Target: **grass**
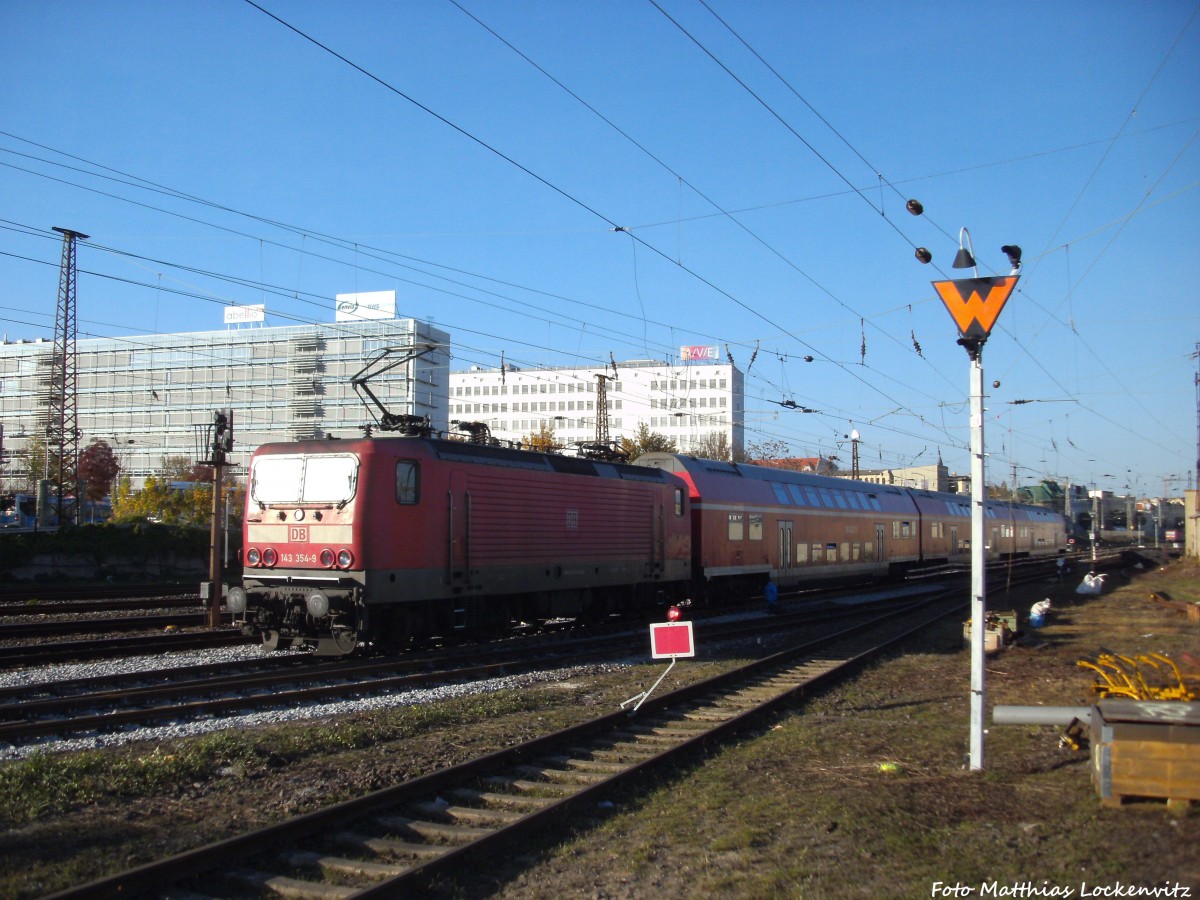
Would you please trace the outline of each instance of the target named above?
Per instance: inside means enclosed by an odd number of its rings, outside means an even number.
[[[522,714],[544,707],[545,697],[535,701],[529,693],[503,691],[421,706],[384,711],[348,720],[332,720],[302,728],[287,726],[249,731],[224,731],[150,747],[139,745],[124,749],[35,754],[30,759],[0,765],[0,807],[7,811],[10,825],[17,826],[85,804],[154,796],[220,778],[223,771],[233,770],[241,777],[262,776],[286,767],[300,767],[313,760],[417,737],[441,729],[453,729],[488,718]],[[408,773],[410,778],[423,774],[419,766]]]

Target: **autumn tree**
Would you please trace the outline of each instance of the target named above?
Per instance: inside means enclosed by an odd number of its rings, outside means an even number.
[[[620,450],[626,454],[628,462],[632,462],[644,453],[659,452],[676,453],[677,449],[675,441],[660,433],[651,431],[645,422],[639,422],[637,433],[633,439],[622,437],[620,441]]]
[[[148,519],[176,524],[204,526],[210,521],[212,506],[212,485],[199,483],[193,488],[181,490],[171,488],[172,480],[179,481],[184,479],[168,479],[149,476],[141,490],[134,490],[129,477],[121,478],[112,498],[113,521],[124,522]]]
[[[543,421],[538,431],[529,433],[522,438],[522,445],[534,451],[550,453],[556,453],[562,451],[562,446],[557,443],[554,428],[551,422]]]
[[[715,431],[707,434],[698,441],[693,455],[705,459],[725,461],[730,461],[733,456],[727,433],[723,431]]]
[[[93,438],[89,446],[80,453],[78,463],[78,477],[85,487],[85,495],[88,500],[95,501],[101,500],[110,493],[120,471],[121,467],[111,446],[104,439]]]

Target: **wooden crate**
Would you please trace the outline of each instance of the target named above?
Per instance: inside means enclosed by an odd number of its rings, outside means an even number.
[[[1120,805],[1124,800],[1135,797],[1165,799],[1170,805],[1200,802],[1200,702],[1111,700],[1100,700],[1093,711],[1091,726],[1091,769],[1093,782],[1104,805]]]

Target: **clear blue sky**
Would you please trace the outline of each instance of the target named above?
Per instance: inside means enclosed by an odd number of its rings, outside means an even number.
[[[1002,243],[1024,247],[1024,274],[984,352],[989,482],[1055,477],[1157,495],[1170,475],[1175,494],[1196,464],[1197,249],[1200,244],[1200,19],[1195,2],[846,3],[613,0],[609,2],[320,2],[261,0],[261,6],[329,49],[323,49],[243,0],[194,3],[0,0],[0,326],[10,339],[52,337],[62,226],[92,235],[79,249],[78,314],[81,337],[222,329],[222,305],[266,303],[269,324],[332,322],[335,293],[396,289],[400,314],[430,319],[453,334],[455,367],[571,365],[674,356],[682,344],[719,344],[747,374],[748,442],[786,441],[794,455],[837,454],[849,465],[843,434],[861,432],[863,467],[944,460],[953,471],[968,472],[968,359],[930,281],[970,274],[950,267],[965,225],[984,275],[1008,273]],[[903,210],[909,196],[925,204],[921,219]],[[915,245],[933,251],[929,267],[914,260]],[[822,411],[804,415],[781,400]]]

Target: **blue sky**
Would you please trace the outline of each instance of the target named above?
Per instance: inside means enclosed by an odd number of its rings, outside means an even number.
[[[10,339],[52,336],[61,245],[52,225],[92,235],[78,250],[79,334],[109,336],[222,329],[222,305],[265,303],[271,325],[332,321],[335,293],[396,289],[400,314],[430,319],[453,335],[455,368],[510,362],[528,368],[675,356],[681,344],[716,344],[746,372],[748,443],[785,442],[795,455],[849,455],[842,436],[857,428],[864,468],[944,460],[953,471],[968,472],[967,357],[930,281],[971,274],[950,267],[965,225],[984,275],[1008,273],[1002,243],[1024,248],[1023,277],[984,351],[989,482],[1057,477],[1145,495],[1179,491],[1196,467],[1198,292],[1192,281],[1200,235],[1200,15],[1190,2],[802,3],[679,0],[590,2],[260,2],[310,41],[243,0],[194,3],[0,0],[0,326]],[[904,211],[909,196],[925,205],[920,219]],[[917,245],[934,253],[929,267],[914,260]]]

